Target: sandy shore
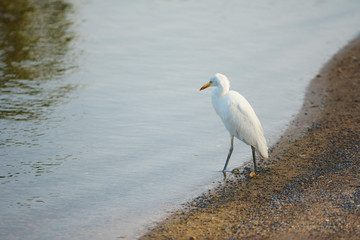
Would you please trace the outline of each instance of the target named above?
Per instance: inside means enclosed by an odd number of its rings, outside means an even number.
[[[360,38],[357,38],[333,57],[313,80],[308,88],[303,108],[280,140],[271,150],[269,159],[261,161],[259,165],[264,170],[255,178],[250,178],[248,169],[239,174],[230,174],[218,188],[197,198],[186,207],[173,214],[147,233],[141,239],[306,239],[360,239],[360,233],[360,102]]]

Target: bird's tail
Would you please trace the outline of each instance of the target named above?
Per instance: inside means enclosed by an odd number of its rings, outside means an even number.
[[[265,138],[263,138],[263,141],[259,142],[257,148],[258,152],[261,156],[263,158],[267,158],[269,157],[268,153],[268,149],[267,144]]]

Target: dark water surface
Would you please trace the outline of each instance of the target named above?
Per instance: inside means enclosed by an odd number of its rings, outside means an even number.
[[[0,5],[0,234],[0,239],[115,239],[122,236],[132,239],[146,227],[186,201],[211,187],[213,182],[222,180],[221,170],[228,150],[229,139],[228,134],[211,107],[209,91],[199,93],[199,89],[215,72],[222,72],[230,78],[232,87],[248,98],[262,122],[266,137],[271,144],[276,140],[301,105],[306,86],[327,59],[360,32],[360,1],[316,1],[267,1],[260,3],[248,1],[130,1],[1,0]],[[237,141],[229,169],[239,166],[249,159],[251,148]]]

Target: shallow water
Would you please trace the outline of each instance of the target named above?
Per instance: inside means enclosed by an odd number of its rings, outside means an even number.
[[[199,93],[199,89],[215,72],[221,72],[230,77],[232,88],[240,92],[249,100],[262,122],[268,142],[274,143],[293,116],[300,109],[306,86],[328,59],[360,31],[359,1],[336,1],[268,1],[260,3],[249,1],[63,1],[39,1],[19,1],[20,6],[9,5],[10,1],[1,2],[0,43],[0,107],[0,192],[0,239],[115,239],[121,236],[133,238],[147,226],[181,204],[211,187],[212,183],[222,179],[221,171],[228,150],[229,136],[212,108],[210,99],[211,89]],[[237,141],[228,169],[240,166],[250,158],[250,147]]]

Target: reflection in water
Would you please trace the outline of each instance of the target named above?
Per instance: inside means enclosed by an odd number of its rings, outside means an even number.
[[[74,25],[71,16],[74,10],[73,5],[63,0],[0,0],[0,137],[0,179],[4,183],[10,182],[22,175],[30,174],[36,177],[46,173],[50,173],[53,167],[59,165],[60,160],[65,160],[69,154],[61,152],[56,152],[59,148],[53,143],[48,147],[49,140],[43,140],[47,135],[46,130],[54,127],[47,120],[54,120],[53,116],[49,117],[60,103],[65,102],[71,92],[76,88],[76,84],[72,83],[69,74],[74,68],[76,54],[74,48],[75,40],[75,34],[72,27]]]
[[[49,107],[64,97],[74,86],[56,81],[49,82],[49,80],[53,80],[60,77],[72,68],[70,52],[71,44],[74,37],[74,33],[70,31],[71,22],[69,15],[72,11],[72,4],[59,0],[0,0],[0,119],[27,120],[39,118]]]

